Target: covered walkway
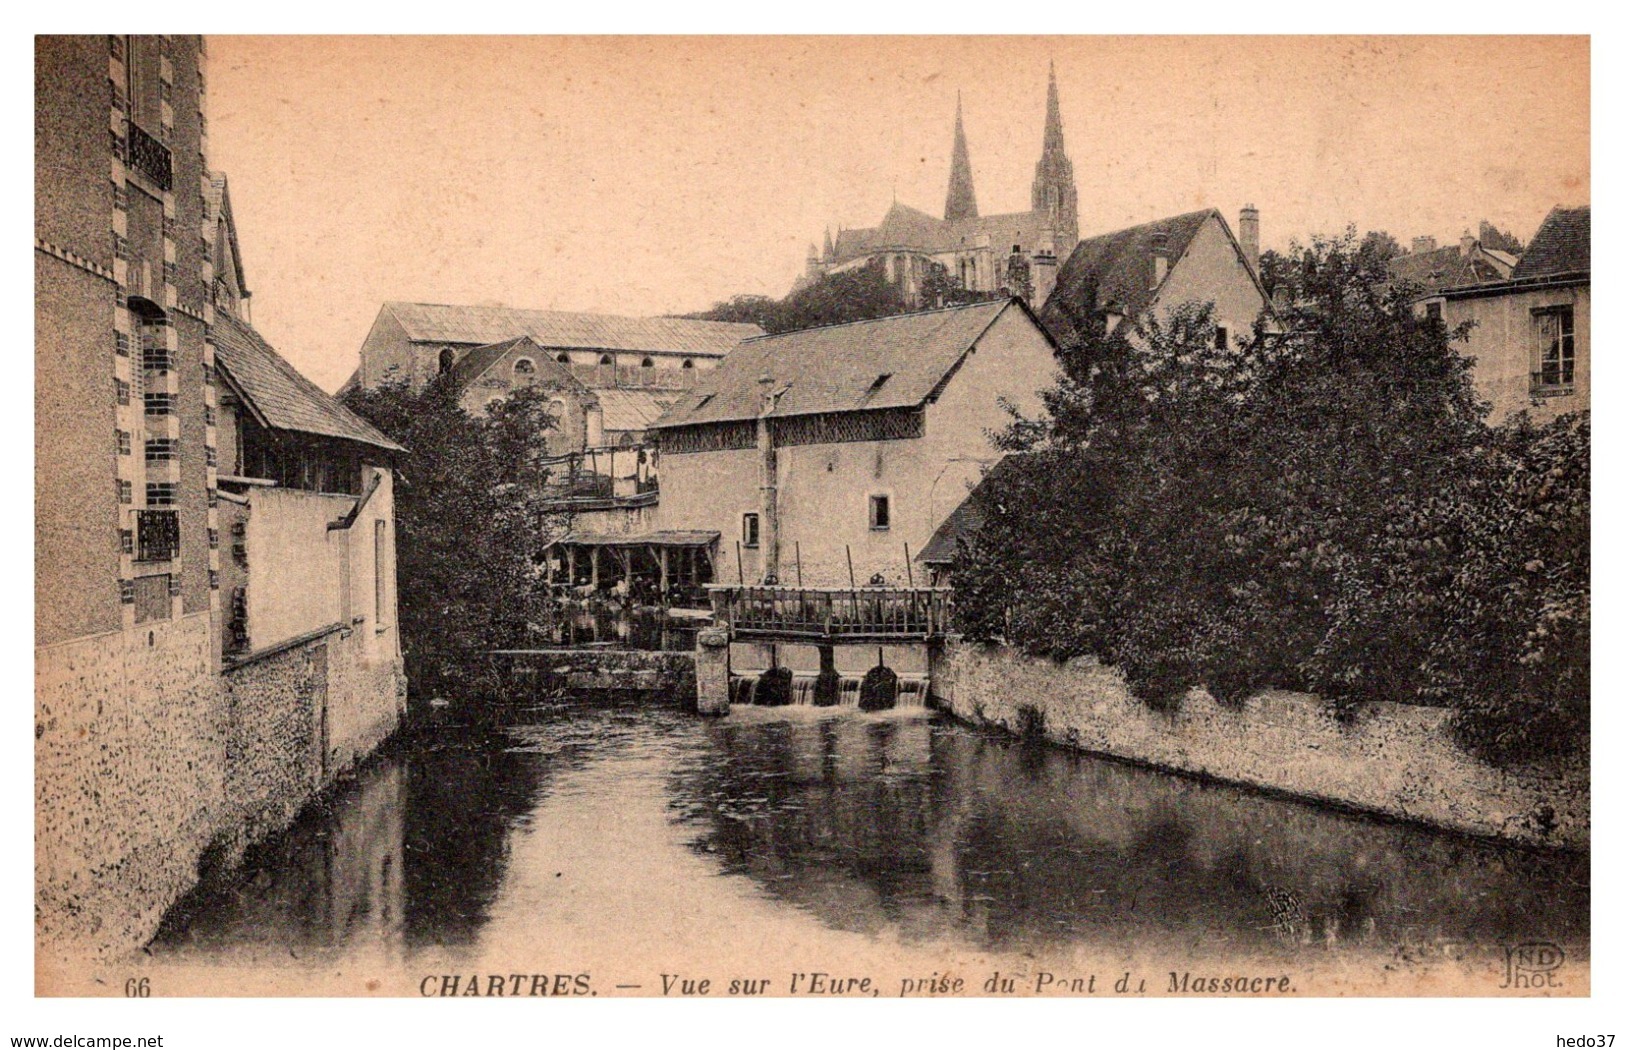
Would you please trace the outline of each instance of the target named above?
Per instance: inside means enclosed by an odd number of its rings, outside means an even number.
[[[658,599],[664,604],[677,600],[704,601],[704,586],[715,579],[715,549],[721,534],[714,531],[665,530],[642,534],[572,532],[544,547],[549,586],[587,595],[607,592],[631,599]]]

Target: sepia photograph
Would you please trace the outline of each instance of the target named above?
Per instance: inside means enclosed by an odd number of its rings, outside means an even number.
[[[255,36],[199,34],[34,36],[33,988],[35,997],[836,999],[1586,998],[1592,995],[1590,37],[1580,36]]]

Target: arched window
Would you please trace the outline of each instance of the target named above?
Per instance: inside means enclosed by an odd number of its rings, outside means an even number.
[[[695,367],[692,359],[684,359],[681,364],[681,368],[687,370],[691,370]]]
[[[650,357],[645,357],[641,362],[640,367],[644,369],[652,369],[654,366],[654,361]]]
[[[622,448],[630,448],[636,443],[632,433],[623,433],[618,440],[618,446]]]
[[[444,347],[439,353],[438,359],[439,371],[443,374],[451,371],[455,363],[455,352],[449,347]]]
[[[557,362],[563,364],[570,364],[570,354],[566,351],[560,351],[556,358]]]
[[[598,362],[600,366],[611,366],[614,364],[614,360],[612,356],[608,354],[604,354],[600,358]]]
[[[513,369],[515,376],[530,375],[535,375],[535,363],[529,358],[521,357],[514,362]]]

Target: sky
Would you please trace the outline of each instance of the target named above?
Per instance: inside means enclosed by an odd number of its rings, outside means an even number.
[[[1451,242],[1486,218],[1527,241],[1551,206],[1590,202],[1590,43],[1576,37],[214,37],[209,38],[210,166],[227,171],[256,327],[308,376],[332,391],[354,370],[359,348],[384,300],[471,303],[635,315],[698,311],[736,294],[783,295],[826,228],[874,226],[894,199],[940,215],[945,197],[956,94],[961,98],[978,202],[983,213],[1026,210],[1042,137],[1048,63],[1054,62],[1084,236],[1198,208],[1219,207],[1232,223],[1246,202],[1259,207],[1265,248],[1354,226]]]

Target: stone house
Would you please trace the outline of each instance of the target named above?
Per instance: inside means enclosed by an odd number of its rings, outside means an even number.
[[[1040,411],[1038,391],[1054,382],[1054,344],[1022,300],[1008,299],[756,338],[742,342],[718,369],[655,424],[662,460],[661,524],[664,528],[717,536],[716,581],[756,583],[772,574],[788,585],[843,586],[880,574],[893,584],[907,582],[910,562],[998,454],[988,435],[1008,421],[1006,402],[1031,415]]]
[[[628,422],[657,416],[718,363],[742,339],[762,333],[756,325],[669,318],[641,318],[509,308],[501,306],[470,306],[385,302],[360,351],[360,366],[348,382],[366,390],[400,380],[419,390],[439,373],[450,371],[479,350],[486,367],[473,366],[487,377],[495,356],[502,356],[510,373],[524,357],[539,371],[542,359],[557,364],[592,392],[619,391],[616,401],[629,407],[617,412],[606,407],[606,428],[616,435],[642,432]],[[500,352],[488,349],[527,336],[538,350],[507,348]],[[577,450],[601,443],[583,429]]]
[[[247,587],[267,609],[297,605],[305,591],[340,594],[346,557],[361,581],[379,543],[386,575],[393,566],[393,531],[388,522],[388,462],[396,449],[295,374],[246,328],[246,292],[223,178],[208,171],[206,42],[199,36],[94,35],[36,37],[35,234],[35,911],[40,960],[114,954],[140,946],[203,867],[231,861],[253,837],[299,805],[394,723],[400,704],[400,661],[395,639],[349,621],[324,634],[268,612],[252,640],[262,658],[249,670],[226,644],[236,498],[228,472],[251,442],[235,438],[231,399],[246,394],[287,451],[308,438],[339,452],[340,474],[379,479],[367,509],[352,492],[327,496],[320,543],[357,552],[290,566],[268,557]],[[289,495],[281,483],[266,488],[266,509],[243,530],[249,550],[284,530],[270,504]],[[325,524],[350,517],[378,531],[364,541],[330,538]],[[255,388],[254,367],[277,371],[285,404]],[[322,692],[350,706],[317,732]],[[332,465],[300,453],[285,463],[320,479]]]
[[[1417,312],[1439,319],[1451,329],[1465,322],[1473,325],[1460,352],[1474,359],[1473,374],[1476,391],[1491,404],[1490,422],[1499,422],[1515,412],[1526,410],[1538,421],[1573,412],[1588,411],[1591,372],[1590,285],[1590,210],[1587,206],[1553,208],[1506,279],[1471,282],[1443,288],[1417,302]]]
[[[1238,240],[1219,210],[1206,209],[1151,222],[1082,240],[1061,267],[1056,290],[1041,312],[1041,320],[1061,346],[1077,339],[1089,313],[1104,319],[1109,330],[1125,322],[1131,325],[1148,313],[1164,314],[1186,303],[1213,303],[1216,339],[1222,342],[1250,334],[1257,319],[1272,317],[1270,304],[1256,273],[1259,250],[1259,212],[1250,205],[1241,211],[1241,236]]]

